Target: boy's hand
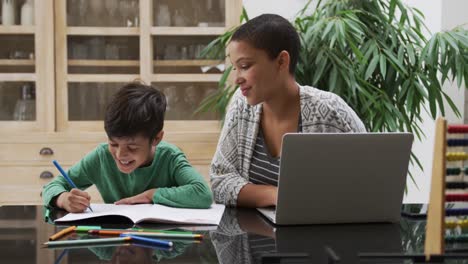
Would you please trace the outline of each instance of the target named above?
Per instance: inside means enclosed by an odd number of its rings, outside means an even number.
[[[155,191],[156,193],[156,189],[150,189],[142,193],[131,197],[125,198],[115,202],[114,204],[118,204],[116,205],[123,204],[142,204],[153,203],[153,199],[152,201]]]
[[[90,204],[90,200],[91,198],[89,194],[86,192],[75,188],[68,192],[64,192],[60,194],[56,201],[56,205],[60,208],[64,209],[69,212],[73,213],[77,213],[84,212]]]

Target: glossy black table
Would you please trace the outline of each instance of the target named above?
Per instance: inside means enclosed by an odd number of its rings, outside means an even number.
[[[410,254],[423,252],[424,244],[425,221],[413,218],[403,218],[399,224],[359,224],[337,225],[321,225],[274,227],[254,210],[227,208],[219,226],[210,228],[191,227],[204,235],[204,239],[199,243],[176,241],[172,251],[129,245],[120,245],[82,248],[56,249],[42,248],[42,243],[46,242],[51,235],[64,228],[64,226],[56,226],[44,221],[44,208],[40,206],[1,206],[0,211],[0,263],[200,263],[398,263],[413,263],[402,260],[371,260],[359,259],[358,253],[392,252]],[[177,227],[162,225],[145,225],[144,227],[172,229]],[[52,219],[64,213],[58,211],[51,214]],[[66,239],[79,239],[76,234],[70,234]],[[447,263],[466,263],[462,259]],[[463,247],[463,245],[457,244],[449,247]],[[130,227],[121,223],[120,227]]]

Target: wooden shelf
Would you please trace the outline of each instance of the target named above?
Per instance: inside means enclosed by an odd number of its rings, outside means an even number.
[[[199,136],[193,136],[193,133],[187,133],[184,135],[173,135],[166,137],[165,141],[171,139],[172,142],[176,142],[178,140],[183,140],[180,138],[194,139],[194,142],[200,142],[196,140],[200,138],[206,138],[207,132],[210,136],[218,134],[221,126],[221,122],[217,120],[164,120],[164,127],[165,131],[195,131],[203,135]],[[102,131],[103,119],[98,121],[68,121],[71,131],[83,131],[98,132]],[[168,133],[173,133],[171,132],[165,132]]]
[[[140,27],[66,27],[66,35],[79,35],[102,36],[139,36],[140,32]],[[202,35],[215,36],[223,34],[226,30],[226,27],[152,27],[150,31],[152,35],[170,35],[185,36]]]
[[[120,82],[125,83],[133,81],[140,78],[140,76],[136,74],[68,74],[66,77],[66,81],[69,82],[101,82],[105,83],[114,82]]]
[[[139,36],[140,28],[136,27],[66,27],[66,34],[69,35],[94,36]]]
[[[0,80],[3,81],[36,81],[36,74],[32,73],[0,73]]]
[[[24,26],[17,25],[13,26],[0,26],[0,35],[3,34],[34,34],[35,32],[35,26]]]
[[[218,82],[223,74],[152,74],[151,77],[151,81],[154,82]]]
[[[103,67],[138,67],[141,63],[137,60],[68,60],[68,66],[80,66]],[[153,60],[154,66],[174,67],[183,66],[190,66],[215,66],[224,62],[222,61],[214,60]],[[26,61],[19,63],[12,63],[20,60],[4,60],[0,60],[0,65],[24,65],[28,65]],[[33,60],[31,64],[35,64]]]
[[[130,82],[140,78],[140,76],[136,74],[68,74],[65,82],[104,82],[102,83],[111,82]],[[214,82],[218,82],[223,74],[151,74],[151,81],[154,82]]]
[[[35,64],[35,60],[31,59],[0,59],[0,66],[34,66]]]
[[[71,66],[86,66],[105,67],[139,67],[139,61],[135,60],[68,60],[68,65]]]
[[[224,61],[220,60],[156,60],[158,61],[154,61],[154,66],[168,66],[166,67],[173,66],[216,66],[216,65],[224,63]]]
[[[226,28],[224,27],[152,27],[150,31],[152,36],[153,35],[157,35],[178,36],[184,36],[203,35],[214,36],[221,35],[226,32]]]

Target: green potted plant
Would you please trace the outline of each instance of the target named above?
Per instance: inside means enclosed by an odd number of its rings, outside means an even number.
[[[301,51],[295,75],[298,83],[312,86],[338,94],[352,107],[363,121],[368,131],[378,132],[391,131],[406,131],[414,133],[420,141],[424,135],[421,126],[421,111],[428,111],[434,120],[438,111],[444,116],[444,102],[447,102],[456,115],[461,115],[450,98],[442,89],[442,84],[448,80],[455,80],[460,88],[468,79],[468,31],[460,27],[448,31],[436,33],[428,40],[423,34],[427,28],[423,21],[423,15],[419,10],[404,5],[401,0],[384,0],[366,1],[350,0],[317,2],[314,12],[307,14],[312,1],[309,0],[294,20],[294,24],[301,38]],[[233,67],[227,67],[222,76],[217,92],[204,100],[197,111],[215,111],[224,116],[226,106],[237,87],[227,81]],[[219,57],[224,51],[234,30],[227,32],[210,43],[200,56],[209,58]],[[240,21],[249,19],[244,9]],[[412,160],[422,169],[418,160],[414,155]]]

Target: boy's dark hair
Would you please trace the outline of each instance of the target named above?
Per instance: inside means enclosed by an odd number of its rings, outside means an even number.
[[[300,47],[300,39],[298,33],[290,22],[286,19],[278,15],[272,14],[262,14],[262,15],[255,17],[239,27],[232,36],[231,41],[245,41],[254,47],[266,51],[271,60],[277,58],[280,52],[284,50],[288,52],[290,56],[289,72],[294,75],[299,54]]]
[[[127,84],[117,91],[117,92],[112,98],[111,102],[107,105],[104,124],[105,130],[109,138],[118,137],[132,137],[137,135],[141,135],[150,139],[150,142],[163,129],[165,110],[166,112],[166,99],[163,93],[153,87],[137,82],[133,82]]]

